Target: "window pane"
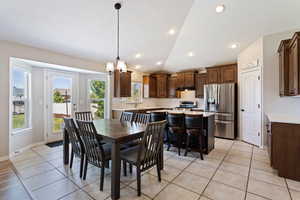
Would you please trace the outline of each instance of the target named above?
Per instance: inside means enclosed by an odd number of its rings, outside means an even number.
[[[91,100],[90,107],[91,111],[93,115],[94,119],[103,119],[104,117],[105,110],[104,107],[104,100]]]
[[[128,99],[132,102],[141,102],[142,94],[142,84],[139,82],[132,82],[131,93],[131,97]]]
[[[20,100],[14,100],[13,103],[13,114],[12,125],[13,129],[19,129],[26,128],[25,111],[25,102]]]
[[[96,80],[92,80],[91,82],[90,80],[90,99],[101,99],[105,98],[105,81]]]

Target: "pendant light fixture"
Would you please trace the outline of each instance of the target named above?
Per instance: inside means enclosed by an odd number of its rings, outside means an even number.
[[[111,75],[114,70],[116,65],[116,69],[120,71],[121,72],[127,72],[127,66],[125,62],[120,60],[120,31],[119,14],[119,10],[121,9],[121,5],[120,3],[116,3],[114,6],[114,7],[117,11],[117,55],[115,63],[112,62],[108,62],[106,65],[106,71],[108,71],[110,75]]]

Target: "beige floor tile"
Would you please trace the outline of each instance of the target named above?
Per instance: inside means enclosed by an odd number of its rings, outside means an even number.
[[[178,169],[182,169],[181,170],[187,167],[191,162],[190,160],[186,160],[186,159],[179,157],[176,156],[172,157],[166,160],[165,163],[166,164],[170,166],[174,167]]]
[[[290,197],[288,191],[286,187],[282,187],[264,182],[252,179],[251,177],[249,180],[248,189],[248,191],[254,194],[256,194],[273,200],[277,200],[290,199]]]
[[[244,166],[228,162],[224,161],[221,165],[219,169],[230,172],[236,174],[242,175],[244,176],[248,176],[249,172],[249,168],[248,166]]]
[[[269,163],[264,162],[256,160],[252,160],[252,163],[251,168],[253,169],[257,169],[266,171],[272,173],[276,172],[276,170],[275,170],[271,167]]]
[[[300,182],[299,181],[295,181],[290,179],[286,179],[287,183],[289,188],[300,192]]]
[[[208,165],[216,168],[217,167],[220,165],[221,161],[222,160],[219,160],[212,158],[207,157],[203,160],[199,159],[195,160],[196,163]]]
[[[204,192],[204,196],[206,196],[211,199],[216,200],[243,200],[246,193],[240,190],[223,184],[215,182],[216,181],[211,181],[208,186]]]
[[[255,153],[257,154],[253,154],[253,159],[256,160],[268,163],[270,163],[270,159],[268,155],[263,155],[259,154]]]
[[[226,153],[225,151],[218,150],[214,149],[214,150],[210,152],[206,157],[205,155],[205,159],[207,158],[211,158],[219,160],[221,160],[225,157]]]
[[[234,156],[246,158],[250,159],[252,156],[252,152],[244,151],[242,151],[233,149],[229,151],[228,155],[230,156]]]
[[[210,199],[204,196],[201,196],[199,200],[210,200]]]
[[[21,183],[11,187],[10,187],[3,189],[0,190],[0,199],[3,200],[28,200],[32,199],[30,197],[24,188],[21,184]]]
[[[109,177],[105,177],[104,184],[104,186],[103,191],[100,191],[100,180],[91,184],[88,185],[82,188],[85,191],[91,196],[95,199],[99,200],[103,200],[109,197],[110,195],[111,188],[110,179]],[[120,186],[121,188],[125,187],[122,183]]]
[[[290,190],[291,196],[292,196],[292,200],[300,200],[300,192],[295,190]]]
[[[238,156],[234,156],[228,155],[225,157],[225,161],[236,164],[248,167],[250,164],[250,158],[246,158]]]
[[[30,167],[19,170],[18,171],[22,177],[24,179],[40,174],[44,173],[53,169],[54,169],[54,166],[51,165],[47,163],[44,163]]]
[[[127,187],[122,189],[121,188],[120,195],[120,200],[149,200],[151,199],[145,196],[146,195],[137,196],[137,191],[129,187]],[[109,200],[111,199],[110,197]]]
[[[33,191],[42,187],[50,184],[57,181],[65,178],[65,176],[61,174],[61,173],[54,169],[54,170],[49,171],[35,176],[33,176],[25,180],[24,183],[29,190]]]
[[[233,187],[235,187],[241,190],[246,191],[247,180],[248,178],[247,176],[243,176],[241,175],[235,174],[221,170],[218,170],[213,178],[214,181],[216,181],[229,185]]]
[[[168,182],[161,180],[161,182],[158,181],[158,178],[149,174],[144,174],[141,178],[141,189],[142,193],[148,196],[149,197],[153,198],[166,186]],[[132,183],[131,182],[130,187],[137,189],[137,183],[136,181]]]
[[[178,169],[170,166],[168,165],[164,165],[164,169],[162,170],[161,171],[161,178],[165,180],[170,182],[177,176],[178,176],[181,171],[181,170]],[[157,172],[156,167],[152,169],[151,170],[149,173],[155,176],[157,176]]]
[[[247,146],[235,144],[232,146],[232,150],[240,150],[241,151],[252,152],[252,147],[251,146]]]
[[[257,195],[249,193],[247,193],[247,195],[246,200],[267,200],[267,199]]]
[[[20,184],[20,182],[18,178],[15,174],[8,174],[10,175],[6,175],[5,179],[4,177],[0,178],[0,190],[5,190],[11,187],[13,187]]]
[[[273,184],[275,184],[281,186],[286,187],[286,184],[284,178],[278,176],[277,173],[273,173],[261,170],[252,169],[250,174],[250,178],[251,177],[254,179],[266,182]]]
[[[19,161],[13,162],[13,166],[14,165],[16,169],[20,170],[25,168],[37,165],[44,163],[45,163],[45,160],[40,157],[34,157],[32,158]]]
[[[88,194],[80,190],[79,190],[77,191],[76,191],[60,199],[61,200],[93,200]]]
[[[201,194],[205,188],[209,181],[209,179],[207,178],[202,177],[191,174],[187,172],[184,172],[178,176],[173,182],[173,183],[183,187],[199,194]]]
[[[185,169],[185,171],[201,176],[208,178],[211,178],[216,170],[216,167],[214,167],[210,165],[201,164],[197,163],[192,163],[190,166]]]
[[[36,200],[51,200],[60,198],[64,196],[77,190],[79,188],[75,185],[69,180],[65,178],[65,179],[58,181],[46,186],[34,191],[33,194]]]
[[[170,184],[160,193],[159,194],[155,199],[156,200],[192,200],[197,200],[199,197],[199,195],[197,194],[182,188],[182,187],[177,186],[173,184]]]

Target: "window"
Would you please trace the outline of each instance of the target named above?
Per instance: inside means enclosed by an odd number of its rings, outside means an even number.
[[[90,80],[89,83],[89,93],[90,109],[93,115],[94,119],[103,119],[105,116],[105,94],[106,82],[102,80]]]
[[[13,131],[17,131],[29,128],[31,127],[30,96],[30,72],[22,68],[14,67],[12,71],[12,125]]]
[[[129,98],[129,102],[136,103],[141,103],[142,99],[142,83],[140,82],[132,82],[131,85],[131,97]]]

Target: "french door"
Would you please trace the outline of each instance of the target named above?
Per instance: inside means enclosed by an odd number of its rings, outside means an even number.
[[[78,96],[77,86],[78,78],[77,74],[74,74],[66,72],[54,72],[50,71],[46,73],[47,84],[46,82],[46,94],[47,100],[46,105],[47,115],[47,119],[45,127],[46,127],[46,138],[47,142],[62,140],[63,120],[64,117],[72,117],[75,111],[77,106]]]
[[[241,74],[241,94],[240,92],[241,98],[240,110],[241,122],[241,129],[243,138],[242,139],[247,142],[261,147],[262,140],[261,127],[262,122],[261,111],[261,89],[260,70],[245,72]]]

